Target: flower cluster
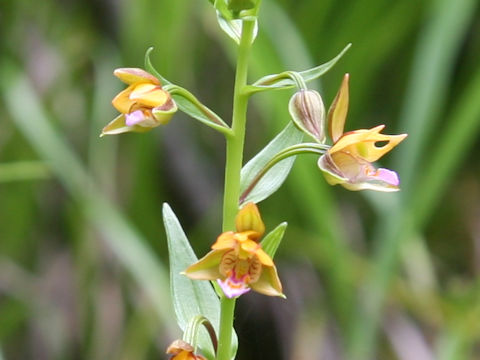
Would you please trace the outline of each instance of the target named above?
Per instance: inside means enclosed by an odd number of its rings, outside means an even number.
[[[227,297],[232,298],[237,297],[251,290],[270,296],[283,296],[281,283],[278,277],[276,268],[271,258],[262,248],[258,242],[265,232],[265,227],[257,207],[254,203],[248,203],[238,213],[236,219],[236,232],[230,231],[222,233],[214,244],[210,252],[196,263],[186,269],[185,274],[192,279],[209,280],[216,280]]]
[[[114,75],[129,86],[115,97],[112,101],[113,105],[121,114],[102,129],[101,136],[117,134],[128,132],[146,132],[157,126],[167,124],[172,116],[177,111],[177,107],[169,93],[162,88],[160,80],[144,70],[137,68],[119,68],[114,71]]]

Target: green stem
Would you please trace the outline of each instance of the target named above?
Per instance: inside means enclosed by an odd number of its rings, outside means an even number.
[[[235,298],[231,299],[223,297],[221,301],[220,328],[217,356],[217,360],[230,360],[232,353],[232,344],[231,340],[232,336],[233,322],[236,299]]]
[[[223,231],[234,230],[234,225],[235,217],[238,211],[238,203],[240,188],[240,175],[243,157],[243,152],[245,132],[248,97],[244,90],[247,84],[248,59],[253,35],[254,21],[246,20],[243,23],[243,29],[240,43],[238,51],[234,93],[232,127],[233,135],[227,137],[226,154],[225,184],[224,191],[223,222]]]
[[[240,175],[243,157],[247,107],[249,95],[245,91],[247,84],[248,62],[253,35],[255,21],[248,19],[243,21],[241,38],[238,50],[234,92],[232,127],[233,135],[227,136],[226,153],[226,160],[224,194],[223,213],[223,231],[235,230],[235,217],[238,211],[240,191]],[[230,360],[231,356],[232,334],[235,299],[221,298],[221,307],[218,351],[217,354],[217,360]]]

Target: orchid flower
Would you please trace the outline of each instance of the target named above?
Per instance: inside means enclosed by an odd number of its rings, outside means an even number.
[[[267,295],[284,297],[281,284],[273,261],[267,253],[263,250],[258,242],[265,232],[265,227],[256,204],[249,202],[238,213],[236,219],[236,232],[230,231],[222,233],[212,247],[212,251],[185,270],[185,275],[192,279],[207,280],[216,280],[228,298],[237,297],[251,290]]]
[[[380,125],[370,129],[362,129],[344,133],[344,126],[348,109],[348,87],[349,75],[346,74],[339,90],[329,110],[328,117],[328,131],[334,145],[319,159],[318,165],[330,185],[340,184],[347,189],[354,191],[368,189],[387,192],[399,191],[399,178],[395,172],[384,168],[375,168],[372,164],[388,152],[406,138],[407,134],[395,135],[385,135],[380,133],[385,126]],[[377,146],[378,142],[382,145]]]
[[[154,127],[167,124],[172,116],[178,110],[176,105],[168,92],[162,89],[160,80],[144,70],[137,68],[119,68],[114,71],[114,75],[129,86],[115,97],[112,101],[113,105],[121,114],[102,129],[101,136],[130,132],[145,132],[150,130]]]

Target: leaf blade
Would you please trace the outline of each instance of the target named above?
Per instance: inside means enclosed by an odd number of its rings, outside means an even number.
[[[241,173],[241,204],[251,201],[257,203],[265,199],[276,191],[282,185],[289,173],[295,160],[295,156],[290,157],[281,161],[271,168],[260,180],[256,182],[256,177],[268,162],[272,158],[279,152],[289,146],[302,142],[304,135],[295,126],[291,121],[287,126],[262,150],[243,167]]]
[[[286,72],[282,73],[268,75],[261,78],[251,85],[247,86],[247,91],[250,93],[254,93],[269,90],[282,90],[291,88],[295,86],[295,82],[290,78]],[[328,62],[307,70],[299,72],[305,82],[308,82],[316,79],[323,75],[331,69],[343,56],[350,48],[352,44],[348,44],[339,54]]]
[[[267,234],[261,242],[262,248],[269,256],[273,259],[280,244],[282,240],[287,227],[287,222],[283,222],[274,229]]]
[[[219,330],[220,301],[211,284],[207,281],[192,280],[181,274],[187,267],[198,260],[178,220],[173,211],[166,202],[163,206],[163,218],[167,235],[168,247],[169,251],[171,290],[172,301],[179,326],[184,330],[192,317],[199,315],[203,315],[211,322],[217,334]],[[198,338],[198,345],[201,349],[204,355],[210,358],[214,358],[214,350],[208,335],[205,331],[200,331]],[[237,343],[237,339],[234,333],[232,340],[234,347]]]

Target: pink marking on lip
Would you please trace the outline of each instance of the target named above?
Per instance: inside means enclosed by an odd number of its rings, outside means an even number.
[[[145,117],[142,111],[141,110],[137,110],[133,112],[125,115],[125,123],[127,126],[131,126],[135,125],[139,123],[145,119]]]
[[[246,286],[246,284],[242,282],[238,282],[230,278],[228,278],[223,281],[217,278],[217,282],[222,289],[226,297],[231,298],[237,297],[241,295],[250,291],[251,290],[250,288]]]

